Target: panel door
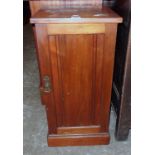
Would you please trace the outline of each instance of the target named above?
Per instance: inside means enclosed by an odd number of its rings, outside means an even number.
[[[43,102],[45,102],[48,120],[49,134],[56,133],[91,133],[106,132],[108,129],[109,116],[110,98],[111,93],[112,73],[113,69],[114,47],[115,42],[109,45],[107,44],[114,38],[108,34],[113,33],[112,29],[107,29],[107,33],[99,34],[70,34],[56,35],[48,34],[47,31],[46,25],[40,25],[36,26],[38,46],[38,51],[39,55],[41,78],[47,74],[50,78],[52,88],[50,94],[43,94]],[[43,87],[41,82],[41,88]]]
[[[95,35],[93,34],[87,34],[83,35],[79,34],[72,34],[70,35],[58,35],[54,36],[50,35],[48,38],[49,42],[49,49],[52,75],[53,79],[53,87],[56,107],[57,123],[58,127],[68,127],[91,126],[96,125],[101,126],[101,118],[103,99],[103,91],[102,86],[103,82],[102,78],[103,68],[104,42],[104,34]]]

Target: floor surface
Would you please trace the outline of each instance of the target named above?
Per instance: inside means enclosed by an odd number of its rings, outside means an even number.
[[[23,108],[24,114],[24,124],[23,128],[24,133],[23,138],[24,136],[24,147],[23,149],[24,155],[130,155],[131,141],[130,134],[128,140],[121,142],[116,141],[114,137],[115,125],[115,119],[116,121],[115,115],[113,111],[111,111],[110,123],[110,127],[111,141],[109,145],[93,146],[71,147],[48,147],[47,144],[47,123],[45,110],[43,105],[41,105],[38,87],[39,87],[39,76],[37,62],[35,52],[34,41],[33,39],[32,28],[29,24],[24,26],[24,56],[23,60],[24,64],[24,100],[24,104]]]

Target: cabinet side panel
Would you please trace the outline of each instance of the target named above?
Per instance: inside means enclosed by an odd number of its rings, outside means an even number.
[[[40,91],[41,89],[42,100],[44,103],[46,107],[46,110],[48,122],[49,133],[55,133],[57,132],[56,127],[57,127],[56,118],[55,106],[54,102],[53,91],[47,92],[44,91],[44,77],[49,77],[50,83],[52,83],[52,79],[50,67],[49,54],[48,40],[47,29],[46,25],[38,24],[35,26],[36,32],[36,41],[37,45],[38,57],[40,67],[40,76],[41,84]]]

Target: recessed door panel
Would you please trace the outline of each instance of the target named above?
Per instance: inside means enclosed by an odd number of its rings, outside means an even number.
[[[102,90],[102,85],[103,61],[102,61],[104,53],[104,35],[102,34],[95,35],[88,34],[86,35],[58,35],[54,36],[50,35],[49,37],[49,50],[50,54],[51,70],[53,78],[53,91],[55,99],[56,108],[57,114],[57,124],[59,127],[64,126],[68,127],[77,126],[83,126],[100,125],[101,119],[100,121],[100,116],[102,112],[102,97],[103,99]]]

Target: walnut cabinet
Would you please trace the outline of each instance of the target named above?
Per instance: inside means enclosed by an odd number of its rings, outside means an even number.
[[[34,23],[34,29],[40,74],[40,86],[41,98],[46,110],[48,123],[48,146],[55,146],[86,145],[108,144],[110,140],[109,131],[109,120],[110,106],[112,82],[115,51],[115,45],[117,29],[117,24],[122,22],[122,18],[106,7],[98,8],[94,8],[90,7],[86,8],[57,8],[41,7],[34,9],[34,5],[31,0],[31,8],[32,16],[30,20],[33,25]]]

